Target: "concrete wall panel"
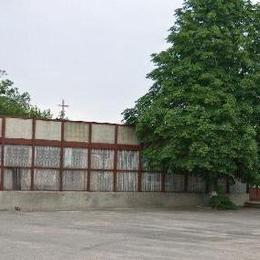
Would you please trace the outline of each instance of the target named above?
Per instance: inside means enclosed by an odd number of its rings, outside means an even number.
[[[5,135],[6,138],[15,138],[32,139],[32,119],[28,119],[10,118],[6,118]]]
[[[181,193],[160,193],[162,192],[152,193],[148,192],[146,193],[124,192],[113,193],[101,192],[39,192],[31,191],[25,192],[5,191],[0,193],[0,210],[12,210],[16,207],[29,211],[36,210],[40,211],[45,210],[85,210],[93,208],[101,209],[102,208],[176,208],[204,206],[208,204],[208,196],[203,194]],[[242,206],[245,202],[249,200],[249,194],[234,194],[229,196],[232,201]]]
[[[35,137],[36,139],[51,140],[55,140],[60,141],[61,139],[61,122],[39,120],[38,120],[36,122],[36,132]]]
[[[139,144],[135,131],[135,129],[131,127],[121,126],[119,126],[118,129],[118,142],[119,144],[123,144],[138,145]]]
[[[94,124],[92,126],[92,142],[95,143],[106,143],[111,144],[115,143],[115,127],[114,125]]]
[[[89,124],[83,123],[69,122],[65,122],[64,127],[64,139],[65,141],[84,142],[88,142],[89,136]]]

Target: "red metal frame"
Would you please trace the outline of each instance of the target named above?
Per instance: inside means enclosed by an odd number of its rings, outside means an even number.
[[[60,154],[60,170],[59,168],[60,173],[59,182],[60,180],[59,188],[61,192],[63,189],[63,172],[64,156],[64,121],[62,121],[61,124],[61,137]]]
[[[32,135],[32,155],[31,170],[31,190],[34,190],[34,171],[35,167],[34,169],[35,163],[35,139],[36,125],[36,121],[37,120],[33,119]]]
[[[165,192],[165,173],[162,173],[161,176],[161,191],[164,192]]]
[[[118,155],[118,151],[116,146],[116,149],[114,151],[114,160],[113,165],[114,163],[113,167],[114,165],[113,174],[113,192],[116,192],[117,190],[117,167]],[[118,137],[118,127],[116,124],[115,129],[115,131],[114,142],[117,147]]]
[[[91,144],[88,148],[88,162],[87,177],[87,191],[91,191],[90,187],[91,175]],[[89,139],[88,141],[90,145],[92,142],[92,123],[90,123],[89,126]]]
[[[188,175],[187,172],[184,176],[184,192],[188,192]]]
[[[138,170],[137,185],[137,191],[140,192],[142,191],[142,158],[141,151],[139,151],[139,161]]]
[[[4,152],[5,136],[5,118],[2,118],[2,122],[1,137],[2,135],[1,142],[1,181],[0,190],[3,190],[4,178]]]
[[[118,131],[119,127],[129,127],[129,126],[118,124],[104,123],[90,122],[76,121],[60,120],[38,119],[44,121],[53,121],[61,123],[61,141],[53,140],[48,140],[36,139],[36,119],[32,119],[32,139],[29,140],[20,138],[5,138],[5,122],[7,117],[0,116],[2,119],[2,137],[0,137],[0,142],[2,151],[1,158],[1,177],[0,190],[3,190],[4,176],[4,168],[9,169],[14,167],[4,166],[4,145],[27,145],[32,147],[32,159],[30,167],[20,167],[23,169],[27,169],[31,170],[31,184],[30,190],[34,190],[34,173],[36,169],[58,170],[60,175],[59,190],[63,191],[63,172],[67,170],[76,171],[84,171],[84,191],[91,191],[91,186],[90,182],[91,178],[91,172],[94,171],[113,172],[113,191],[117,192],[117,173],[132,172],[137,173],[137,191],[142,192],[142,172],[150,172],[142,170],[141,149],[141,145],[136,145],[118,144]],[[52,167],[40,167],[35,164],[35,146],[51,146],[60,148],[60,168]],[[88,168],[72,168],[64,167],[64,148],[82,148],[88,149]],[[64,135],[66,122],[84,123],[89,125],[89,131],[88,142],[71,142],[65,141]],[[105,149],[114,151],[114,162],[113,169],[93,169],[91,163],[91,153],[92,149]],[[92,143],[92,128],[93,124],[100,124],[111,125],[115,127],[114,144],[100,143]],[[123,170],[117,168],[118,160],[118,152],[123,150],[130,151],[138,151],[139,163],[138,170]],[[161,191],[165,191],[165,180],[164,175],[162,175],[161,184],[162,182]],[[12,118],[21,118],[19,117],[9,117]],[[22,118],[26,120],[30,118]]]
[[[83,168],[75,168],[63,167],[63,170],[66,171],[89,171],[87,170],[98,172],[114,172],[114,169],[107,169]],[[55,170],[59,171],[60,169],[60,167],[50,167],[38,166],[34,166],[34,169],[39,170]],[[134,173],[138,173],[138,171],[136,170],[131,170],[117,169],[116,172],[122,173],[127,172]],[[11,169],[16,168],[18,167],[11,166],[4,166],[5,169]],[[29,167],[24,166],[23,167],[19,167],[19,168],[23,169],[27,169],[29,170],[33,167],[27,166]],[[152,171],[150,171],[141,171],[144,173],[148,173]]]
[[[47,146],[60,147],[63,145],[64,148],[68,147],[69,148],[84,148],[89,149],[87,148],[96,149],[119,150],[138,151],[141,149],[141,145],[135,145],[115,144],[95,143],[74,142],[61,141],[47,140],[41,140],[37,139],[33,140],[20,139],[16,138],[10,139],[12,138],[7,138],[3,140],[1,137],[0,142],[1,143],[4,141],[6,145],[25,145],[34,146],[32,145],[39,146]]]

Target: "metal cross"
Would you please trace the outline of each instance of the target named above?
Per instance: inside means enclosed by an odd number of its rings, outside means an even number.
[[[62,104],[57,105],[63,108],[61,109],[60,114],[60,119],[64,120],[65,116],[65,108],[68,108],[69,106],[70,105],[66,105],[64,99],[62,99]]]

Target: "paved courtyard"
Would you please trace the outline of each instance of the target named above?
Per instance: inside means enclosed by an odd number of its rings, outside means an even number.
[[[214,211],[207,209],[197,209],[195,210],[93,210],[82,212],[0,212],[0,259],[7,259],[201,259],[242,259],[260,259],[260,210],[254,209],[244,209],[237,211]]]

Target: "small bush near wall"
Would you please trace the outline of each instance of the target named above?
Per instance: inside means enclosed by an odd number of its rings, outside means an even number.
[[[234,210],[238,209],[238,206],[233,203],[229,198],[223,195],[214,195],[216,196],[212,196],[209,201],[209,206],[215,209],[230,210]]]

